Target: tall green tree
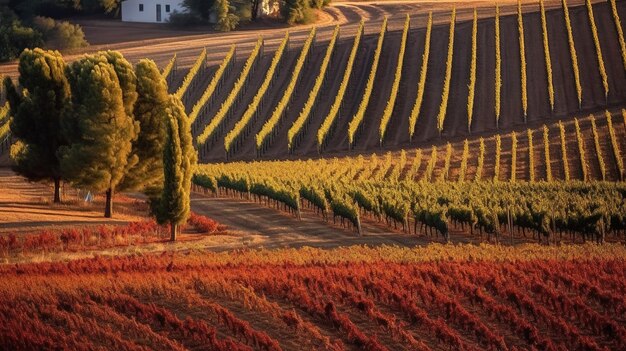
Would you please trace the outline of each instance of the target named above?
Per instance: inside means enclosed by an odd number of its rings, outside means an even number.
[[[169,223],[171,227],[171,241],[176,241],[178,226],[188,219],[190,211],[190,201],[191,181],[197,161],[197,154],[193,142],[189,121],[181,101],[175,97],[170,97],[170,105],[167,110],[168,117],[167,130],[167,139],[163,153],[163,163],[164,179],[163,186],[160,196],[151,201],[152,210],[158,222],[162,224]]]
[[[122,182],[121,187],[126,190],[144,190],[149,196],[155,187],[163,182],[163,149],[166,137],[167,109],[170,103],[167,84],[153,60],[143,59],[136,66],[135,71],[137,78],[136,89],[138,96],[134,106],[134,118],[141,125],[137,140],[134,142],[131,154],[137,158],[138,162],[129,169]]]
[[[283,16],[288,24],[292,25],[306,22],[309,14],[310,8],[310,0],[284,0],[284,5],[282,9]]]
[[[67,139],[59,132],[63,118],[63,114],[70,104],[70,86],[65,74],[66,65],[60,53],[56,51],[47,51],[37,48],[33,50],[27,49],[21,54],[18,69],[20,74],[19,83],[24,92],[19,93],[10,78],[6,78],[5,82],[10,108],[10,113],[13,117],[10,126],[12,134],[18,141],[11,147],[11,156],[14,161],[14,170],[32,181],[50,180],[54,181],[54,203],[60,203],[60,187],[63,175],[57,155],[58,149],[67,144]]]
[[[214,9],[216,13],[217,17],[217,22],[215,28],[220,31],[227,32],[235,29],[239,22],[239,18],[234,14],[235,8],[230,5],[229,0],[216,0]]]
[[[128,114],[121,83],[124,80],[117,77],[116,68],[105,54],[99,53],[92,56],[87,56],[71,64],[67,70],[72,96],[72,108],[68,110],[63,120],[62,131],[69,143],[59,150],[62,170],[75,185],[86,187],[96,192],[106,191],[105,217],[110,218],[113,213],[113,195],[127,171],[131,154],[132,143],[136,140],[140,125]]]
[[[205,21],[209,20],[211,13],[213,9],[215,0],[183,0],[183,6],[191,13],[198,16]]]

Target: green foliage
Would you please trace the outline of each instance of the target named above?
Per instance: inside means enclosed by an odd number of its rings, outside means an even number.
[[[55,49],[68,49],[84,47],[88,45],[81,27],[70,23],[66,21],[56,21],[51,18],[38,16],[33,19],[33,24],[42,34],[48,48]]]
[[[313,20],[310,5],[310,0],[285,0],[282,8],[283,16],[285,20],[289,25],[310,23]]]
[[[188,12],[201,18],[205,21],[209,19],[211,13],[215,5],[215,0],[184,0],[183,5],[188,11]]]
[[[166,111],[167,117],[167,134],[165,146],[163,152],[163,161],[164,181],[160,196],[151,201],[151,206],[158,223],[170,223],[172,227],[171,241],[176,240],[176,227],[188,219],[190,212],[190,200],[191,182],[197,162],[197,155],[193,145],[193,140],[188,119],[181,101],[175,97],[171,97]]]
[[[230,6],[229,0],[215,0],[214,10],[217,16],[217,23],[215,29],[223,32],[227,32],[235,29],[239,22],[239,17],[234,13],[236,10],[234,6]]]
[[[21,54],[18,68],[20,75],[19,84],[24,94],[19,94],[10,79],[6,79],[10,109],[10,113],[13,117],[10,127],[13,135],[19,142],[12,150],[15,171],[31,180],[51,179],[58,183],[62,177],[62,173],[56,153],[59,148],[66,144],[66,140],[59,132],[62,121],[63,111],[70,105],[70,87],[65,74],[66,65],[60,54],[55,51],[45,51],[41,49],[26,50]],[[59,202],[58,185],[56,183],[55,202]]]
[[[37,47],[41,47],[44,43],[42,34],[31,28],[24,26],[20,20],[10,10],[0,8],[0,62],[12,60],[18,57],[23,50],[27,48],[31,49]]]
[[[136,66],[135,70],[137,78],[137,92],[138,96],[134,108],[134,117],[141,127],[137,139],[134,143],[131,154],[137,158],[138,163],[129,169],[120,185],[120,189],[147,190],[149,194],[151,189],[163,180],[163,150],[166,134],[166,110],[169,105],[169,97],[166,83],[157,66],[152,60],[142,59]]]
[[[68,144],[59,150],[62,171],[75,185],[88,188],[94,191],[107,191],[107,204],[104,216],[112,216],[111,199],[116,188],[123,178],[129,165],[137,162],[128,158],[131,154],[132,142],[136,140],[139,129],[139,125],[127,111],[133,107],[137,94],[134,90],[135,82],[130,82],[130,72],[125,70],[126,63],[115,54],[109,52],[87,56],[71,64],[66,72],[71,86],[72,108],[68,109],[63,119],[62,127],[63,135],[68,139]],[[133,91],[123,91],[124,87],[133,87]],[[116,57],[115,64],[108,60]],[[116,74],[116,63],[117,69],[121,74]]]

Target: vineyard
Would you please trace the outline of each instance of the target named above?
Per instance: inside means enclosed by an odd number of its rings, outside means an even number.
[[[448,241],[450,231],[460,229],[467,234],[503,241],[507,238],[531,236],[541,242],[557,242],[568,238],[573,241],[590,239],[605,241],[608,236],[622,238],[626,233],[626,213],[623,183],[609,183],[604,180],[619,180],[623,167],[620,141],[626,133],[625,117],[619,115],[620,127],[617,131],[612,115],[607,111],[601,120],[593,116],[551,126],[544,125],[537,130],[529,129],[524,133],[498,134],[492,139],[480,139],[478,144],[469,140],[430,149],[377,155],[301,161],[241,162],[200,166],[194,182],[209,193],[243,197],[284,210],[298,217],[303,208],[312,208],[320,215],[362,234],[361,223],[363,218],[418,235],[440,235]],[[469,154],[479,154],[477,161],[469,159]],[[588,181],[565,183],[552,180]],[[560,138],[549,138],[559,132]],[[494,161],[485,166],[485,159]],[[444,187],[437,183],[448,181]],[[610,138],[600,138],[600,133]]]
[[[384,17],[382,21],[341,27],[327,27],[292,35],[286,34],[282,40],[258,38],[256,44],[240,49],[232,45],[218,66],[209,66],[206,51],[201,50],[189,69],[179,68],[176,55],[163,64],[172,90],[183,99],[191,117],[201,162],[331,155],[368,152],[381,146],[389,150],[409,149],[435,143],[440,138],[457,140],[475,134],[487,136],[514,129],[521,132],[540,123],[553,123],[623,105],[626,100],[626,78],[623,32],[619,15],[625,2],[615,1],[570,5],[564,0],[559,8],[539,2],[531,6],[518,2],[513,14],[495,6],[488,18],[485,10],[451,9],[441,24],[434,24],[432,14],[408,13],[401,19]]]
[[[626,347],[625,311],[625,249],[620,245],[549,248],[530,245],[522,252],[491,246],[441,246],[436,247],[405,249],[384,246],[377,248],[356,247],[331,250],[308,249],[212,254],[171,254],[87,259],[64,263],[44,263],[2,267],[0,289],[0,338],[4,347],[13,350],[44,349],[89,349],[95,347],[124,350],[172,350],[195,349],[230,350],[360,350],[506,350],[533,348],[545,350],[585,350],[620,349]]]

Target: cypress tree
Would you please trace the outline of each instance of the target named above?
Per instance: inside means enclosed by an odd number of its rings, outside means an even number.
[[[138,97],[134,106],[134,119],[141,125],[137,140],[133,144],[132,155],[137,158],[138,163],[128,170],[119,188],[127,190],[145,190],[147,194],[151,195],[153,188],[163,182],[163,151],[166,135],[166,125],[167,119],[166,110],[169,105],[169,98],[167,85],[156,64],[151,60],[143,59],[136,66],[135,71],[137,78],[137,91]]]
[[[171,224],[171,242],[176,240],[178,225],[185,222],[189,218],[190,208],[190,201],[191,181],[197,160],[197,155],[193,143],[189,122],[182,103],[179,98],[171,97],[167,113],[168,117],[166,142],[163,152],[163,161],[164,181],[160,197],[151,200],[152,211],[158,222],[162,224],[167,223]]]
[[[87,56],[71,64],[67,70],[72,96],[72,105],[63,120],[62,131],[68,141],[68,145],[63,147],[59,151],[62,170],[74,184],[88,188],[94,191],[106,191],[106,204],[104,214],[107,218],[112,217],[113,195],[124,176],[129,165],[129,158],[133,142],[136,138],[139,130],[139,125],[128,112],[132,107],[129,103],[132,99],[132,93],[123,93],[123,83],[128,87],[135,84],[131,81],[124,79],[135,75],[119,75],[119,68],[126,65],[120,60],[115,61],[117,65],[110,63],[110,57],[102,53],[91,56]]]
[[[56,51],[47,51],[37,48],[33,50],[27,49],[21,54],[18,69],[20,74],[19,83],[24,92],[18,92],[10,78],[5,78],[5,85],[10,108],[10,113],[13,117],[10,126],[12,134],[18,141],[11,147],[11,156],[14,161],[13,170],[32,181],[39,181],[49,179],[54,182],[54,203],[60,203],[60,187],[63,176],[57,154],[58,149],[67,144],[66,138],[59,132],[63,116],[63,111],[70,105],[70,86],[65,74],[66,65],[60,53]]]

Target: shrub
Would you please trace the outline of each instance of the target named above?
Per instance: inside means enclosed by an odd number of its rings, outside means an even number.
[[[84,47],[88,45],[81,27],[70,23],[66,21],[56,21],[51,18],[38,16],[33,19],[33,25],[41,32],[46,43],[46,46],[52,49],[68,49]]]
[[[174,10],[170,15],[168,22],[172,27],[180,28],[200,25],[204,22],[200,17],[192,13],[184,13]]]

